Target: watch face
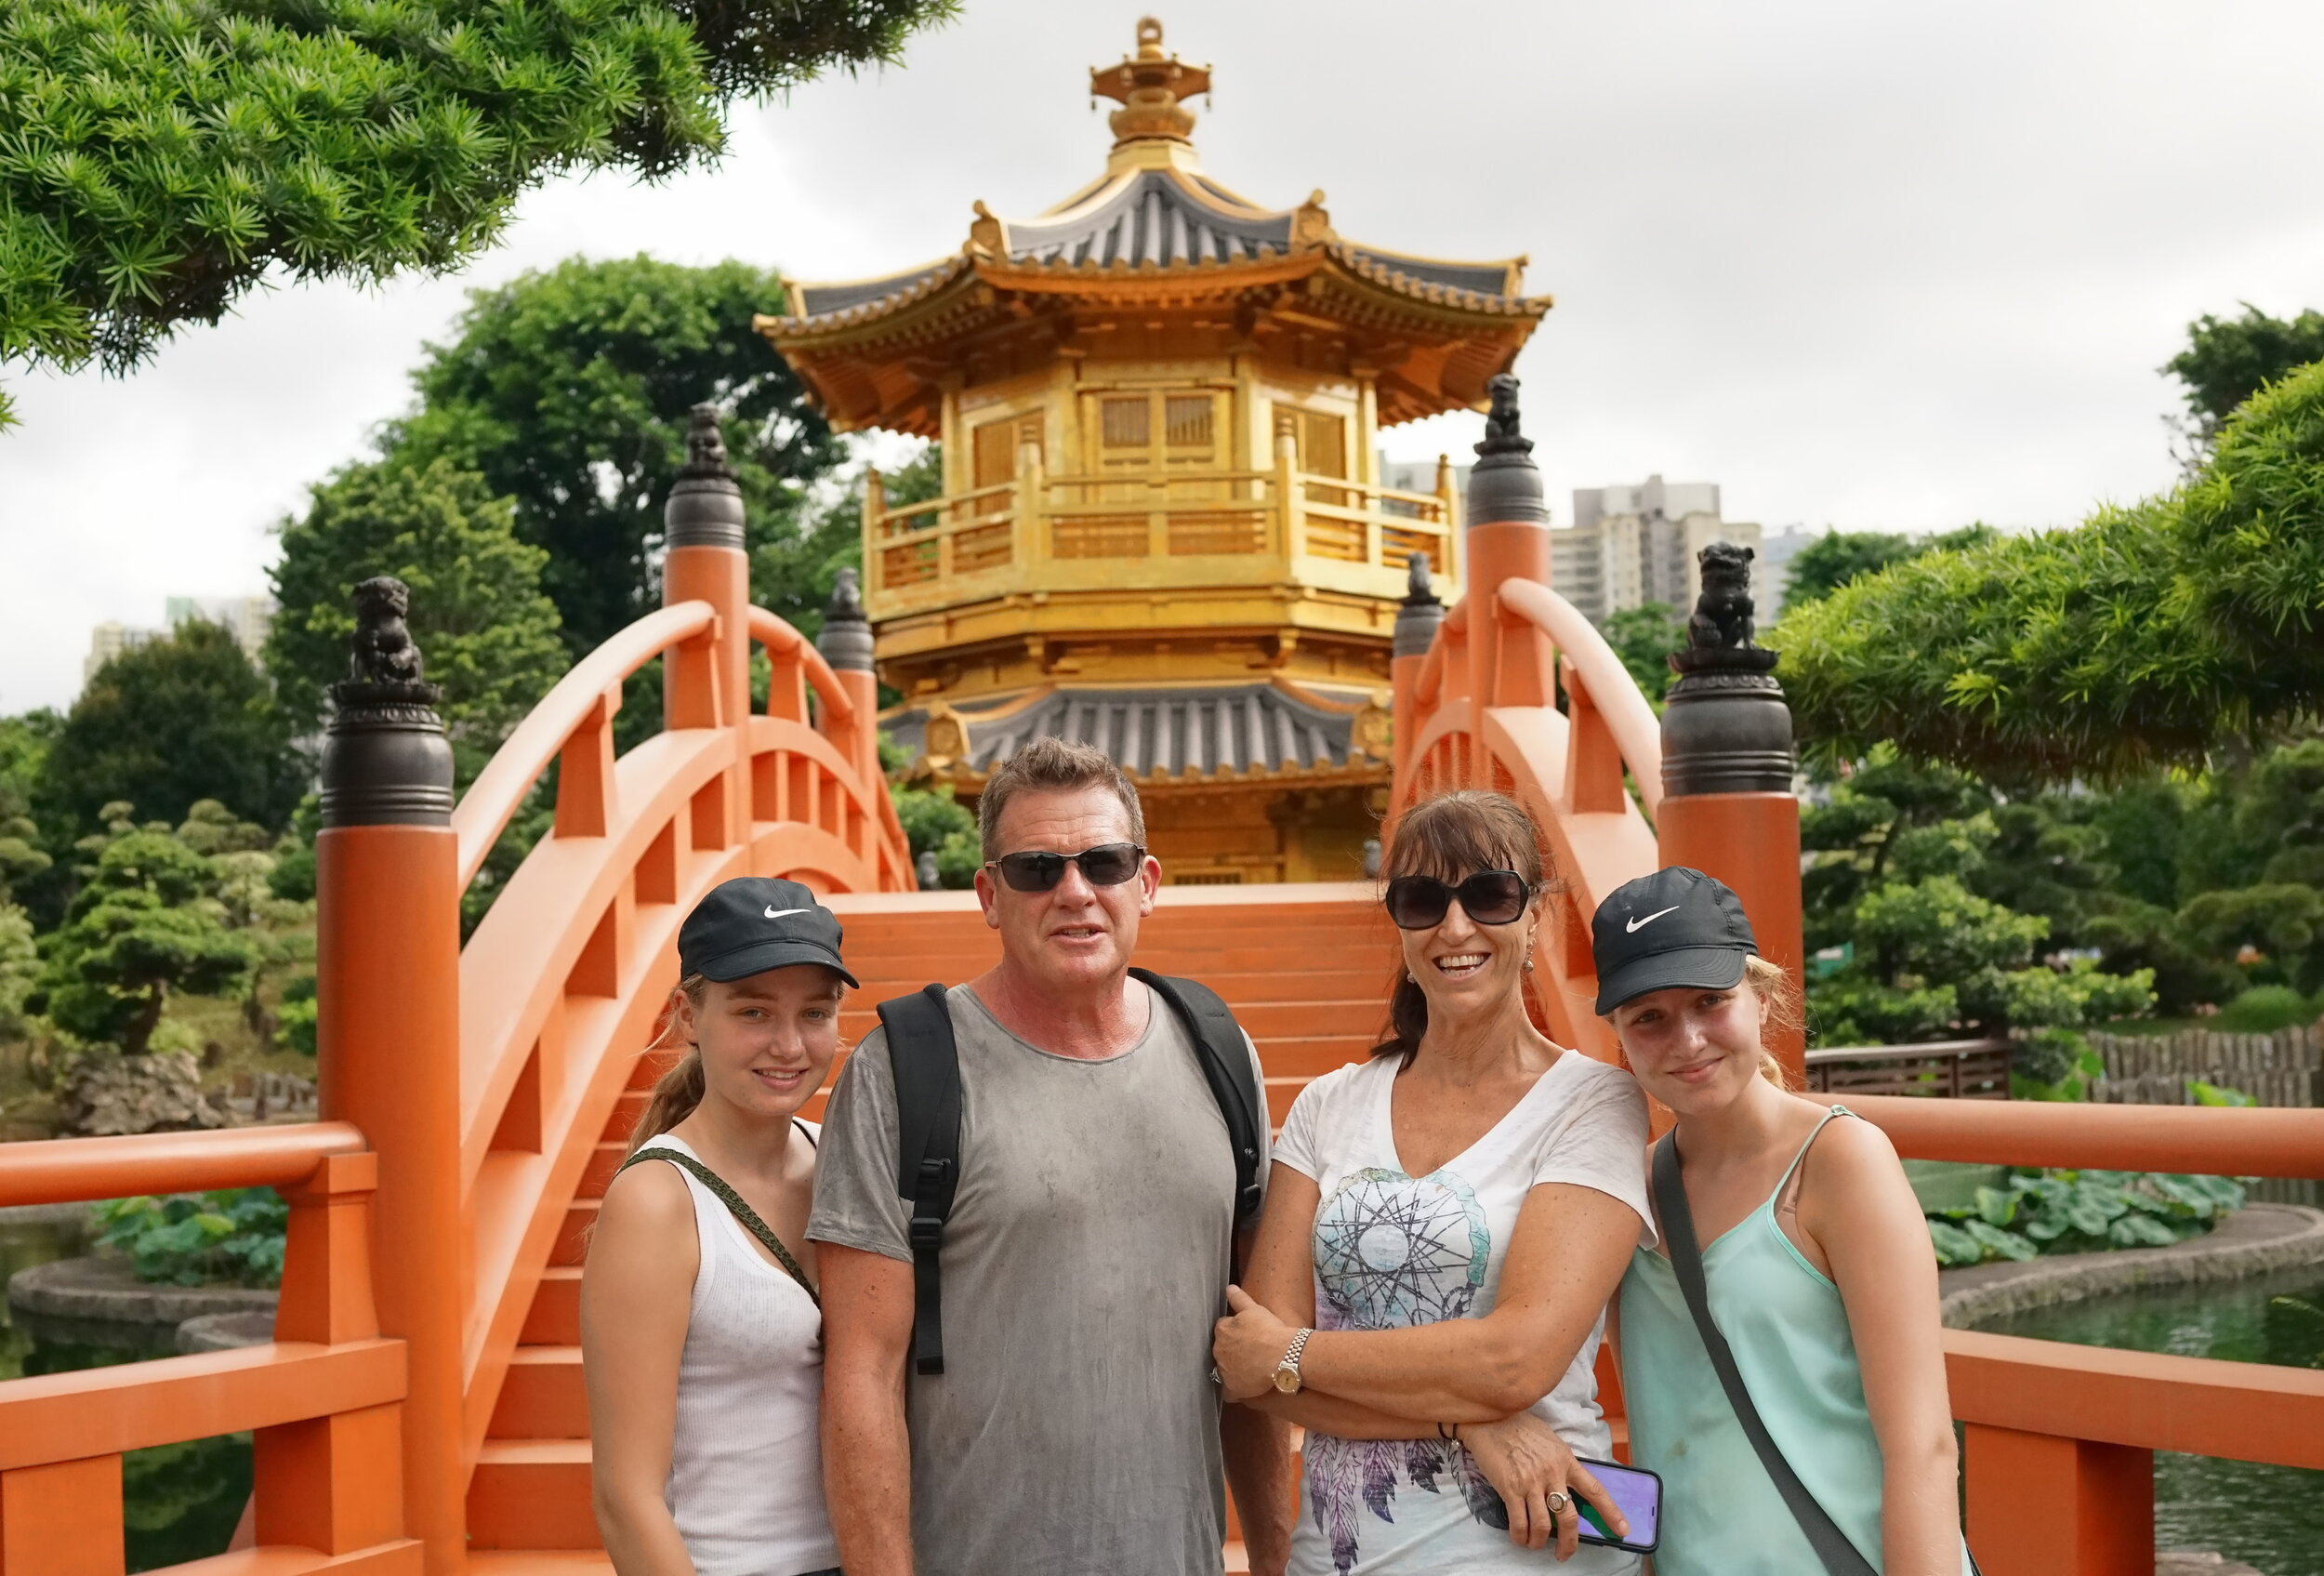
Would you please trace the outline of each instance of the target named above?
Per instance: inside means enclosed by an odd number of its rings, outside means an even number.
[[[1301,1386],[1300,1377],[1295,1370],[1287,1367],[1278,1369],[1273,1376],[1274,1386],[1281,1392],[1287,1395],[1297,1393]]]

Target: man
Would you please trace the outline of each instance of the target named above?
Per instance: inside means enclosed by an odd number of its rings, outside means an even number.
[[[1216,1576],[1221,1568],[1221,1471],[1234,1490],[1253,1571],[1277,1576],[1287,1556],[1290,1501],[1287,1437],[1273,1419],[1218,1399],[1208,1348],[1235,1254],[1235,1164],[1226,1125],[1182,1021],[1126,970],[1160,882],[1134,788],[1101,751],[1038,738],[994,771],[978,807],[984,864],[975,882],[985,922],[1001,935],[1002,961],[947,998],[961,1084],[959,1183],[941,1250],[943,1373],[909,1373],[915,1305],[908,1202],[898,1194],[897,1095],[884,1029],[867,1035],[840,1075],[823,1132],[810,1237],[818,1243],[826,1346],[823,1429],[828,1506],[847,1576]]]

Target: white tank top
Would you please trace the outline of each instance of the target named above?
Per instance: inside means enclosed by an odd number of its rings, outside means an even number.
[[[676,1166],[693,1199],[699,1258],[679,1379],[671,1466],[665,1497],[699,1576],[803,1576],[838,1567],[838,1557],[825,1507],[817,1424],[823,1364],[820,1309],[785,1270],[764,1258],[733,1213],[690,1172]],[[665,1132],[640,1147],[667,1148],[701,1159],[683,1141]],[[812,1139],[816,1124],[800,1123]]]

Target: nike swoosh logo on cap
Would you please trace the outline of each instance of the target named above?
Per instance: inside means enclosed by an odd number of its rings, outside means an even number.
[[[770,920],[811,912],[810,908],[799,907],[778,910],[769,905],[764,910],[764,917]]]
[[[1633,919],[1626,922],[1626,933],[1633,934],[1646,923],[1675,910],[1676,905],[1641,918]]]

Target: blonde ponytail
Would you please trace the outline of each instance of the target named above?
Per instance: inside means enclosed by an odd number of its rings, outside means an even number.
[[[654,1083],[645,1107],[630,1135],[627,1153],[632,1155],[647,1141],[671,1130],[696,1110],[705,1094],[706,1081],[698,1045],[686,1042],[683,1055],[665,1071]],[[681,993],[697,1013],[702,1008],[706,993],[707,978],[698,973],[682,978],[673,991],[655,1040],[646,1048],[646,1054],[667,1051],[681,1043],[677,1040],[679,1021],[678,998]]]
[[[1763,1036],[1767,1032],[1785,1033],[1799,1031],[1803,1022],[1801,992],[1788,971],[1754,954],[1746,958],[1745,981],[1763,1006]],[[1763,1048],[1760,1057],[1760,1075],[1778,1088],[1796,1093],[1796,1086],[1775,1053]]]

